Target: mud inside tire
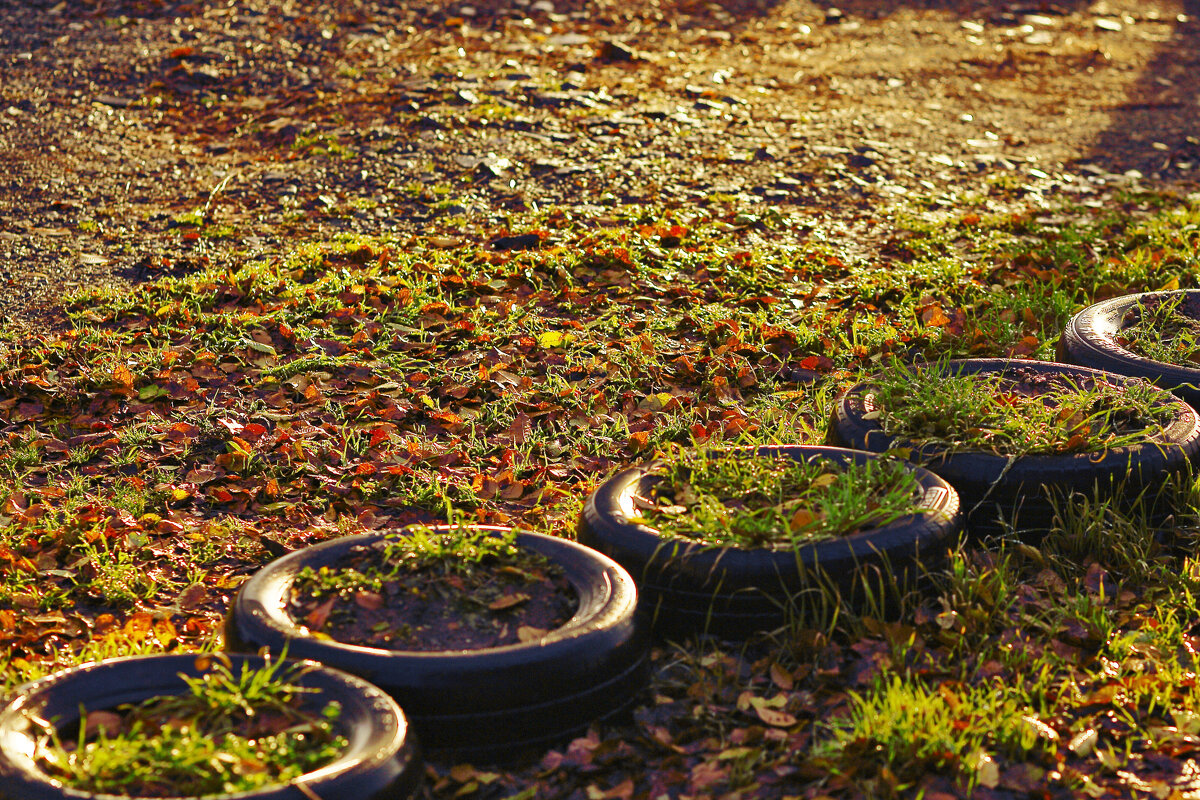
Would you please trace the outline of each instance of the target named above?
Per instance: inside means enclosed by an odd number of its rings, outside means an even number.
[[[269,564],[245,583],[233,603],[226,622],[227,647],[253,652],[263,647],[327,664],[363,677],[387,691],[405,709],[427,752],[443,759],[452,758],[494,763],[521,761],[580,734],[593,722],[617,716],[631,709],[648,677],[648,639],[636,617],[637,591],[631,576],[614,561],[577,543],[541,534],[519,533],[516,542],[561,564],[579,597],[579,609],[569,622],[537,641],[477,650],[410,652],[369,648],[313,637],[284,611],[286,597],[296,573],[305,566],[330,565],[354,545],[375,541],[386,534],[344,537],[295,552]]]

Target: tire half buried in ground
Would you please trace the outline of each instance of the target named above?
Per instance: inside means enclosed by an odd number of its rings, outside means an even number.
[[[50,722],[68,739],[78,731],[81,706],[89,711],[108,710],[161,695],[184,694],[189,690],[183,676],[198,678],[213,662],[228,658],[235,677],[244,665],[261,668],[266,660],[256,656],[213,654],[209,655],[165,655],[111,659],[63,671],[16,688],[0,713],[0,797],[15,800],[59,800],[114,797],[64,787],[59,779],[48,776],[33,761],[38,737],[45,732],[42,722]],[[342,707],[334,729],[350,741],[347,749],[338,759],[292,783],[238,794],[239,800],[309,800],[313,797],[364,800],[405,800],[416,792],[424,776],[417,744],[398,705],[384,692],[358,677],[313,664],[296,682],[315,691],[305,697],[315,712],[333,700]]]
[[[889,592],[911,586],[924,570],[938,567],[961,526],[958,496],[946,482],[924,469],[913,469],[923,495],[917,503],[921,510],[884,525],[782,551],[765,548],[718,547],[666,536],[636,520],[634,497],[647,497],[658,479],[651,464],[624,469],[607,480],[587,499],[578,526],[579,540],[619,561],[637,580],[641,597],[639,607],[658,635],[669,638],[706,634],[731,640],[744,639],[755,632],[780,627],[809,603],[823,603],[834,589],[842,599],[855,605],[868,602],[863,585],[871,587],[871,602],[885,602]],[[797,445],[728,449],[720,457],[739,458],[754,454],[799,459],[825,458],[837,462],[864,463],[880,455],[831,447]]]
[[[908,458],[941,476],[958,491],[966,517],[967,533],[977,538],[1003,534],[1010,529],[1023,538],[1036,541],[1052,526],[1056,502],[1069,502],[1071,495],[1083,494],[1102,502],[1107,500],[1130,501],[1144,493],[1153,497],[1172,475],[1185,472],[1200,451],[1200,420],[1190,406],[1174,396],[1168,396],[1177,413],[1156,440],[1101,451],[1007,456],[976,450],[950,451],[940,446],[923,446],[886,434],[878,421],[878,407],[868,381],[850,388],[837,403],[828,433],[830,443],[878,452],[900,449],[908,451]],[[1103,380],[1118,386],[1133,379],[1111,373],[1056,363],[1001,359],[972,359],[946,362],[942,368],[964,374],[997,373],[1019,369],[1042,375]],[[918,364],[917,369],[939,367]]]
[[[1058,358],[1064,362],[1145,379],[1174,394],[1195,407],[1200,406],[1200,366],[1190,367],[1153,360],[1130,351],[1118,341],[1118,334],[1126,324],[1127,314],[1149,301],[1179,298],[1181,305],[1200,307],[1200,290],[1179,291],[1134,294],[1109,299],[1085,308],[1069,320],[1059,341],[1057,351]]]
[[[438,757],[484,762],[521,760],[585,732],[589,724],[615,716],[630,709],[648,677],[648,642],[635,617],[637,590],[630,575],[613,560],[574,542],[541,534],[519,533],[517,545],[537,552],[562,566],[580,601],[572,619],[538,640],[484,649],[448,651],[400,651],[365,647],[314,637],[284,610],[295,575],[306,566],[316,569],[337,562],[350,548],[402,533],[348,536],[299,550],[269,564],[249,579],[238,593],[227,618],[226,639],[230,648],[253,651],[266,646],[273,654],[286,648],[289,656],[313,659],[361,676],[387,691],[403,707],[427,752]]]

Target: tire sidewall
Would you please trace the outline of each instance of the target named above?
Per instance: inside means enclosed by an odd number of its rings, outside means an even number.
[[[65,787],[38,769],[31,759],[33,736],[29,716],[52,721],[61,729],[72,731],[82,708],[109,709],[157,696],[184,693],[188,688],[181,675],[197,677],[204,673],[201,661],[224,659],[224,654],[142,656],[112,659],[58,672],[16,688],[0,714],[0,794],[28,800],[50,800],[112,796]],[[338,701],[342,710],[335,727],[349,740],[348,750],[333,762],[297,780],[321,797],[350,796],[358,798],[404,798],[413,795],[422,780],[419,749],[399,706],[380,689],[353,675],[312,663],[296,682],[319,691],[311,703]],[[290,784],[237,794],[238,800],[306,800],[312,796]],[[258,656],[228,655],[235,674],[245,665],[260,666],[267,662]]]
[[[1200,368],[1191,368],[1150,359],[1132,352],[1117,342],[1116,337],[1123,326],[1123,321],[1128,311],[1150,299],[1191,295],[1200,297],[1200,290],[1171,291],[1139,293],[1112,298],[1092,305],[1079,312],[1069,320],[1060,341],[1059,357],[1070,363],[1148,380],[1176,394],[1194,406],[1200,400]]]

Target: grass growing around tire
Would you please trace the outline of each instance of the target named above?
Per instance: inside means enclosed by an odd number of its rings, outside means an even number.
[[[824,458],[795,460],[791,457],[672,448],[661,458],[652,473],[663,477],[647,498],[634,498],[641,515],[637,519],[665,534],[709,545],[788,550],[806,543],[830,539],[887,524],[907,514],[916,513],[921,490],[909,467],[901,462],[885,459],[843,464]]]
[[[284,551],[343,534],[445,520],[448,513],[568,536],[586,494],[613,470],[691,441],[707,446],[821,442],[833,397],[890,361],[972,356],[1052,358],[1054,340],[1072,313],[1108,295],[1197,285],[1200,208],[1194,200],[1130,194],[1099,208],[1067,206],[1002,217],[965,201],[948,213],[916,208],[879,252],[850,253],[812,217],[716,203],[685,208],[608,208],[593,215],[550,212],[474,227],[454,218],[453,248],[419,237],[324,240],[279,256],[248,253],[236,264],[195,264],[126,296],[92,294],[72,305],[73,330],[8,344],[0,381],[0,635],[7,647],[6,685],[96,656],[209,647],[232,594],[249,573]],[[788,628],[739,648],[692,642],[659,645],[653,684],[632,722],[603,727],[533,766],[505,771],[434,763],[430,789],[436,798],[711,796],[860,798],[932,796],[1169,796],[1188,787],[1199,705],[1195,689],[1200,564],[1194,559],[1200,498],[1192,481],[1179,483],[1161,528],[1132,512],[1070,500],[1038,548],[1013,543],[955,552],[928,595],[909,595],[899,617],[852,612],[825,596]],[[529,251],[498,251],[488,242],[514,232],[537,234]],[[137,582],[109,565],[140,565]]]
[[[51,732],[39,746],[36,762],[45,773],[82,792],[137,797],[198,797],[246,792],[286,784],[335,760],[349,744],[333,727],[341,709],[335,702],[316,712],[300,708],[304,696],[312,691],[295,682],[304,669],[275,661],[258,668],[245,665],[238,671],[218,660],[201,677],[183,677],[187,691],[177,695],[158,696],[114,709],[84,709],[73,738],[68,731]]]

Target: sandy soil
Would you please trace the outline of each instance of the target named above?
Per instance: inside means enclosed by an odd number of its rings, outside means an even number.
[[[961,198],[988,196],[997,210],[1070,202],[1103,203],[1128,185],[1192,192],[1200,169],[1200,0],[1100,0],[1094,4],[848,0],[838,8],[807,0],[599,0],[485,0],[469,3],[288,0],[13,2],[0,2],[0,311],[10,326],[33,331],[60,324],[63,293],[91,284],[127,285],[157,274],[284,251],[294,241],[341,232],[409,231],[445,240],[493,235],[531,211],[559,208],[599,217],[626,203],[672,206],[711,202],[800,208],[813,219],[812,234],[843,243],[851,255],[869,257],[890,235],[895,214],[951,214]]]

